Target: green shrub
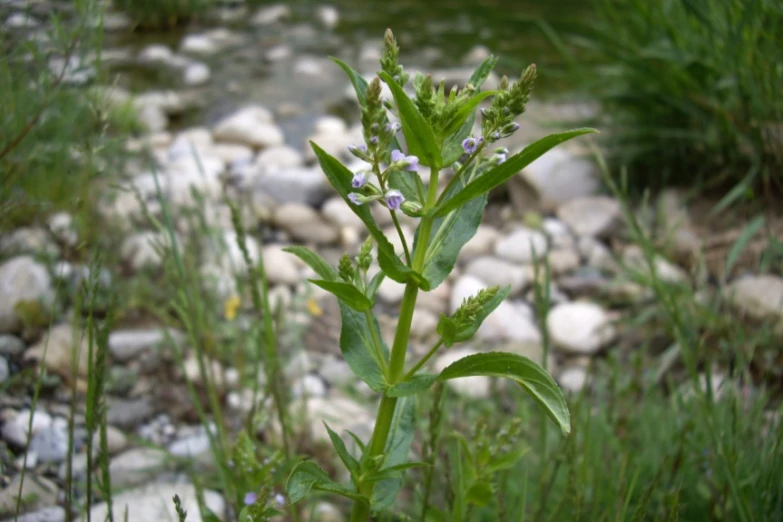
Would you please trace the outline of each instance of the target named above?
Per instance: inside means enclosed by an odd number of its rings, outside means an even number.
[[[152,27],[157,28],[174,26],[186,20],[202,14],[215,4],[215,0],[115,0],[114,5],[125,12],[141,27]]]
[[[630,180],[635,189],[674,184],[703,188],[722,188],[740,185],[734,196],[744,195],[749,188],[762,186],[767,191],[783,189],[783,99],[780,95],[783,77],[783,3],[771,0],[595,0],[596,18],[573,39],[579,60],[569,58],[582,84],[600,103],[607,118],[605,141],[613,160],[629,167],[633,175]]]

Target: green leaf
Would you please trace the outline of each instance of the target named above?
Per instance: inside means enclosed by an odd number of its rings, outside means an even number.
[[[745,227],[740,235],[732,246],[726,259],[724,270],[724,277],[728,277],[740,256],[747,246],[750,241],[764,225],[765,222],[763,214],[756,217]]]
[[[593,129],[587,128],[581,128],[557,134],[552,134],[533,143],[501,164],[495,167],[469,183],[452,197],[444,201],[435,211],[435,216],[441,216],[445,215],[474,198],[486,193],[505,182],[542,155],[559,144],[582,135],[597,132]]]
[[[349,498],[356,501],[362,501],[366,502],[366,498],[361,495],[352,489],[332,481],[326,472],[322,469],[313,461],[303,461],[296,465],[291,472],[287,481],[286,487],[287,493],[290,503],[295,503],[304,498],[311,490],[315,490],[333,493]]]
[[[498,61],[497,57],[493,55],[490,55],[481,63],[473,73],[469,81],[478,91],[494,68]]]
[[[373,304],[375,301],[376,295],[381,283],[385,277],[385,274],[380,270],[370,281],[367,286],[367,296]]]
[[[318,254],[305,247],[299,246],[291,246],[283,249],[283,250],[296,256],[309,266],[322,278],[327,281],[340,281],[340,277],[334,269]]]
[[[373,355],[374,349],[373,338],[364,313],[357,312],[340,301],[342,324],[340,338],[340,348],[346,362],[355,374],[367,384],[374,391],[381,392],[389,386],[377,361]],[[377,321],[373,315],[373,327],[379,332]],[[388,349],[381,338],[382,348],[388,354]]]
[[[330,428],[326,422],[323,423],[326,428],[331,441],[338,455],[350,473],[352,478],[358,477],[360,470],[360,464],[350,453],[341,437]]]
[[[392,188],[399,190],[403,195],[407,201],[417,201],[423,204],[422,197],[424,193],[423,184],[419,175],[415,172],[395,170],[389,173],[388,181],[388,185]]]
[[[471,485],[466,494],[466,501],[479,507],[483,507],[489,504],[494,497],[495,493],[492,483],[488,480],[479,480]]]
[[[407,462],[415,430],[415,400],[410,397],[398,399],[396,406],[384,454],[386,455],[384,463],[384,468],[391,468]],[[375,486],[371,506],[374,511],[380,511],[390,506],[394,501],[402,485],[402,479],[397,477],[382,480]]]
[[[515,381],[533,397],[559,426],[565,436],[570,432],[570,416],[564,395],[550,375],[537,364],[528,358],[516,354],[497,352],[489,352],[472,355],[459,360],[444,369],[438,377],[439,382],[462,377],[477,376],[501,377],[508,378]]]
[[[388,397],[404,397],[418,394],[429,389],[437,378],[437,375],[431,374],[416,374],[409,379],[396,384],[388,388],[385,393]]]
[[[458,160],[465,153],[462,144],[464,139],[472,134],[475,120],[475,113],[471,113],[459,129],[445,140],[442,150],[443,167],[448,167]]]
[[[365,443],[353,432],[349,430],[345,430],[352,438],[362,453],[365,451],[366,447]]]
[[[487,473],[493,473],[510,469],[515,466],[518,461],[531,449],[527,446],[521,445],[511,451],[505,452],[492,458],[489,463],[483,470]]]
[[[497,93],[497,91],[490,90],[477,93],[463,103],[458,109],[444,130],[443,135],[444,137],[448,137],[460,129],[461,127],[471,114],[474,114],[476,109],[481,102],[487,98]]]
[[[425,258],[423,276],[427,281],[431,289],[437,288],[451,273],[456,263],[460,250],[475,234],[480,224],[487,201],[487,194],[483,194],[443,217],[436,217],[433,222],[430,240]],[[415,243],[414,250],[419,247]],[[419,239],[417,233],[415,239]]]
[[[357,288],[352,284],[338,281],[308,280],[312,283],[335,295],[340,301],[346,304],[355,310],[361,312],[367,311],[371,309],[373,305],[371,301]]]
[[[369,83],[357,72],[338,58],[330,57],[335,63],[343,69],[351,82],[355,91],[360,105],[364,107],[366,103],[366,91]]]
[[[377,482],[381,480],[400,478],[403,472],[409,469],[432,466],[431,464],[424,462],[410,462],[382,469],[376,473],[364,478],[364,480],[371,482]]]
[[[358,206],[349,202],[348,195],[352,191],[351,182],[353,175],[341,162],[320,148],[317,144],[310,142],[321,166],[329,181],[355,214],[362,220],[366,227],[377,243],[379,264],[388,277],[398,282],[405,283],[409,280],[415,281],[419,287],[428,292],[429,287],[425,279],[403,263],[395,253],[392,245],[377,225],[368,206],[364,205]]]
[[[429,124],[419,112],[415,105],[402,88],[385,72],[380,72],[379,76],[389,87],[394,97],[403,128],[403,132],[408,148],[408,153],[417,156],[421,164],[437,169],[441,168],[440,148],[436,142],[436,138]]]
[[[437,328],[438,333],[443,339],[445,346],[449,347],[455,343],[465,341],[473,337],[485,319],[507,298],[510,293],[511,287],[507,286],[498,291],[493,298],[486,302],[469,323],[462,325],[456,325],[451,317],[442,315],[439,321]]]

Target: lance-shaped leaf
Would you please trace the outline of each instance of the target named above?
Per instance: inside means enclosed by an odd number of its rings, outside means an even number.
[[[473,73],[469,81],[476,89],[480,89],[483,84],[498,62],[498,57],[491,55],[481,63]]]
[[[374,303],[379,288],[382,282],[386,275],[380,270],[370,281],[367,286],[367,297]]]
[[[467,317],[460,317],[459,309],[451,316],[442,315],[437,326],[437,331],[443,340],[445,346],[449,347],[455,343],[465,341],[473,337],[483,322],[508,296],[511,290],[511,286],[506,286],[498,291],[488,299],[480,302],[475,302],[476,296],[469,298],[462,306],[470,306],[472,302],[475,304],[475,311]]]
[[[446,279],[453,269],[461,249],[475,234],[481,222],[483,212],[487,202],[487,195],[485,194],[480,197],[476,198],[445,216],[434,218],[424,263],[424,270],[422,275],[432,289],[436,288]],[[420,247],[418,229],[414,241],[414,251]],[[462,187],[456,183],[448,192],[452,193],[458,191]]]
[[[351,182],[354,175],[341,162],[320,148],[317,144],[310,142],[321,167],[331,184],[353,211],[363,222],[366,228],[376,241],[378,249],[378,262],[384,272],[392,279],[398,282],[405,283],[409,280],[413,280],[424,290],[430,290],[424,278],[405,265],[394,252],[394,248],[377,225],[368,206],[364,205],[355,205],[349,201],[348,194],[352,192]]]
[[[327,473],[322,469],[313,461],[303,461],[296,465],[291,472],[287,481],[286,489],[290,503],[295,503],[304,498],[311,490],[315,490],[338,494],[356,501],[367,502],[366,498],[361,495],[352,488],[337,483],[330,479]]]
[[[337,58],[333,57],[329,57],[340,67],[341,67],[348,77],[355,90],[359,104],[363,107],[366,103],[366,91],[369,83],[357,72],[345,63]]]
[[[398,383],[388,388],[385,393],[388,397],[403,397],[415,395],[425,391],[430,388],[437,378],[437,375],[431,374],[417,374],[408,379]]]
[[[305,247],[299,246],[291,246],[283,249],[283,250],[296,256],[313,269],[323,280],[330,281],[341,281],[340,277],[334,269],[318,254]]]
[[[374,474],[372,474],[364,478],[365,481],[372,482],[376,482],[381,480],[397,478],[401,477],[402,473],[407,470],[410,469],[425,467],[431,467],[431,464],[424,462],[411,462],[383,469]]]
[[[335,281],[315,280],[311,279],[309,281],[336,296],[342,302],[359,312],[367,311],[371,309],[373,304],[361,291],[352,284],[339,281]]]
[[[411,396],[397,400],[389,436],[384,453],[386,457],[382,468],[393,468],[407,462],[409,453],[415,430],[415,401]],[[402,485],[402,479],[398,477],[381,480],[376,484],[371,502],[371,506],[374,511],[380,511],[390,506],[394,501]]]
[[[440,148],[431,127],[399,84],[395,81],[384,71],[378,74],[391,90],[395,100],[403,128],[403,132],[408,149],[408,153],[417,156],[422,164],[440,170],[441,164]]]
[[[360,464],[350,453],[341,437],[330,428],[326,422],[323,422],[331,441],[338,455],[348,470],[352,478],[358,477],[360,470]]]
[[[340,338],[340,348],[346,362],[354,373],[376,392],[383,392],[388,386],[377,358],[373,355],[377,349],[374,344],[373,335],[364,313],[356,312],[340,301],[342,324]],[[381,338],[381,357],[388,358],[388,349]],[[377,321],[373,315],[372,319],[373,327],[379,332]]]
[[[499,352],[490,352],[471,355],[455,362],[443,370],[438,377],[438,381],[445,381],[457,378],[475,376],[483,376],[508,378],[516,382],[531,395],[534,399],[559,426],[565,436],[570,432],[570,416],[565,398],[562,392],[550,375],[536,363],[525,357],[515,354]]]
[[[488,171],[472,181],[451,197],[445,200],[435,211],[435,216],[443,216],[474,198],[482,195],[505,182],[542,155],[554,147],[573,138],[586,134],[596,132],[593,128],[582,128],[548,136],[533,143],[501,164]]]
[[[415,172],[395,170],[389,173],[388,182],[389,187],[399,190],[403,195],[407,201],[417,201],[423,204],[422,196],[425,192],[421,177]]]

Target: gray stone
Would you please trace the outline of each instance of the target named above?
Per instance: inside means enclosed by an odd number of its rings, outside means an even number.
[[[598,171],[595,165],[591,160],[578,157],[563,148],[555,148],[537,159],[523,170],[521,176],[527,183],[535,189],[545,207],[551,207],[577,198],[591,195],[598,190],[600,184]]]
[[[15,310],[20,303],[33,301],[38,303],[46,309],[52,306],[55,296],[50,276],[46,268],[31,257],[24,256],[13,258],[0,265],[0,294],[4,297],[0,302],[0,332],[7,333],[17,330],[21,325],[21,321]]]
[[[26,446],[28,434],[28,427],[31,413],[29,409],[16,413],[12,413],[11,417],[6,419],[3,424],[1,433],[4,440],[15,446],[20,448]],[[44,411],[37,410],[33,415],[32,424],[32,435],[52,425],[52,419],[50,415]]]
[[[10,370],[7,359],[3,356],[0,356],[0,384],[4,383],[9,379],[10,375]]]
[[[523,263],[532,263],[535,258],[541,258],[546,254],[547,248],[547,240],[545,235],[540,232],[524,227],[519,227],[512,232],[507,236],[497,241],[495,245],[495,254],[499,257],[509,261]],[[534,258],[533,251],[536,253]]]
[[[352,399],[335,394],[325,398],[315,397],[293,401],[291,405],[291,412],[304,412],[307,426],[311,432],[314,440],[324,442],[330,442],[328,434],[322,422],[328,423],[331,429],[339,434],[343,434],[346,430],[350,430],[362,438],[368,438],[371,434],[373,425],[374,413]]]
[[[56,484],[47,478],[29,473],[24,476],[21,493],[22,502],[21,503],[22,512],[34,511],[42,508],[57,505],[59,492]],[[12,515],[15,511],[20,485],[22,478],[22,474],[16,474],[5,488],[0,491],[0,516],[5,516]]]
[[[332,386],[345,386],[355,382],[356,378],[349,366],[344,360],[332,357],[330,357],[320,365],[318,369],[320,375]]]
[[[766,320],[771,319],[776,322],[779,329],[783,332],[783,278],[772,275],[756,275],[733,281],[725,290],[725,294],[733,305],[741,312],[747,314],[751,317],[758,320]]]
[[[473,399],[485,399],[489,397],[490,391],[490,378],[483,376],[471,376],[447,381],[448,386],[458,394]],[[434,365],[435,371],[439,373],[453,363],[463,358],[480,352],[467,348],[452,348],[436,358]]]
[[[126,362],[135,358],[140,354],[164,344],[169,337],[175,342],[181,341],[183,337],[182,333],[172,330],[168,330],[168,338],[165,330],[156,328],[143,330],[138,329],[128,330],[118,330],[110,333],[108,341],[109,349],[114,359],[121,362]]]
[[[616,332],[606,311],[599,304],[581,301],[575,302],[558,304],[549,313],[547,317],[547,329],[554,345],[560,349],[571,353],[591,355],[597,352],[615,339]]]
[[[133,486],[148,482],[155,478],[165,467],[166,455],[164,451],[151,448],[136,448],[125,451],[110,460],[109,469],[112,479],[112,486],[119,488]]]
[[[182,458],[191,458],[206,454],[210,451],[210,442],[208,433],[201,426],[200,429],[195,433],[186,437],[176,440],[168,445],[168,450],[171,455]]]
[[[124,432],[117,428],[111,425],[107,425],[106,433],[107,437],[107,448],[109,455],[115,455],[125,450],[128,446],[128,439]],[[96,431],[92,440],[94,451],[97,453],[100,447],[100,432]]]
[[[416,308],[411,323],[411,337],[415,339],[426,339],[432,335],[436,330],[438,322],[438,316],[428,310]]]
[[[258,177],[254,187],[269,196],[279,203],[297,203],[311,205],[319,205],[332,190],[329,186],[323,173],[318,168],[281,168],[267,171]]]
[[[303,376],[292,384],[292,395],[294,398],[309,397],[322,397],[326,396],[326,386],[322,378],[316,375],[308,374]]]
[[[580,258],[578,253],[572,248],[557,248],[549,252],[547,257],[551,272],[554,275],[559,275],[571,272],[580,267]]]
[[[204,34],[192,34],[184,37],[180,45],[180,51],[187,54],[210,55],[217,53],[220,49],[220,47],[215,41],[215,40]]]
[[[499,232],[490,226],[481,224],[478,228],[475,234],[463,247],[460,252],[460,257],[464,259],[468,259],[473,257],[486,255],[492,252],[496,242],[500,236]]]
[[[605,237],[611,234],[621,222],[622,216],[622,209],[620,203],[615,199],[604,196],[592,196],[573,199],[559,206],[557,212],[559,218],[564,222],[579,236]]]
[[[340,510],[340,509],[333,504],[326,502],[318,502],[312,510],[313,522],[344,522],[345,516]]]
[[[511,285],[511,294],[516,294],[524,290],[532,280],[530,267],[526,266],[521,266],[493,257],[485,256],[474,259],[467,264],[464,271],[466,274],[474,276],[491,286],[500,286],[501,288],[507,285]]]
[[[144,522],[178,520],[177,514],[172,499],[175,495],[179,496],[183,508],[187,513],[187,522],[203,522],[200,513],[200,505],[196,489],[192,484],[182,483],[158,483],[148,484],[138,488],[122,492],[113,496],[113,508],[115,513],[123,513],[127,510],[128,515],[127,522]],[[203,490],[204,505],[221,520],[226,509],[226,503],[221,494],[211,490]],[[90,514],[92,520],[106,520],[108,509],[106,502],[92,506]],[[80,520],[86,522],[86,516]]]
[[[294,203],[288,203],[277,208],[275,212],[275,221],[278,226],[290,234],[292,238],[304,242],[322,245],[335,243],[339,238],[339,234],[336,228],[323,220],[316,211],[307,206]]]
[[[558,382],[562,388],[571,393],[577,393],[581,392],[587,382],[587,373],[584,367],[578,366],[572,366],[562,370],[557,379]]]
[[[0,355],[7,357],[15,357],[23,353],[26,347],[24,342],[16,336],[8,334],[0,334]]]
[[[688,274],[680,267],[668,261],[659,255],[655,255],[653,259],[653,263],[655,271],[655,277],[663,282],[675,284],[687,284],[689,279]],[[643,250],[639,247],[635,245],[629,245],[623,252],[623,261],[628,269],[636,272],[645,278],[652,279],[653,275],[648,262],[645,257]]]
[[[199,62],[193,62],[187,66],[183,72],[183,83],[187,86],[199,86],[208,83],[211,78],[211,73],[210,69],[206,64]]]
[[[262,253],[266,274],[268,279],[271,284],[280,284],[293,285],[299,283],[302,278],[297,258],[292,254],[283,251],[284,246],[280,245],[269,245],[262,248]]]
[[[66,518],[66,513],[64,508],[57,506],[51,506],[25,514],[21,514],[17,519],[10,518],[3,521],[4,522],[65,522]]]
[[[42,364],[50,371],[68,376],[72,375],[73,352],[78,351],[78,376],[86,376],[88,367],[88,341],[83,332],[75,332],[70,324],[61,324],[53,327],[42,340],[25,352],[25,361],[36,361]]]
[[[110,397],[108,400],[107,422],[122,429],[133,429],[146,420],[153,416],[155,412],[155,408],[150,399],[145,397],[137,399],[122,399]]]
[[[170,237],[166,234],[159,232],[148,231],[138,233],[127,237],[123,242],[120,248],[120,253],[124,261],[128,263],[133,270],[137,271],[147,267],[160,267],[163,258],[161,250],[165,251],[168,247],[170,243]]]
[[[46,463],[58,463],[64,461],[67,455],[68,449],[68,438],[67,425],[53,422],[51,425],[42,429],[33,435],[30,442],[29,451],[34,452],[39,460]]]
[[[59,253],[59,248],[47,231],[41,228],[33,227],[23,227],[4,234],[0,239],[0,250],[7,255],[11,254],[15,255],[28,254],[42,254],[48,256],[57,256]]]
[[[261,26],[276,24],[291,18],[291,11],[290,7],[284,4],[273,4],[275,5],[266,6],[258,10],[251,20],[251,25],[263,25]]]
[[[255,157],[255,166],[260,173],[282,169],[301,167],[304,163],[304,159],[301,153],[294,148],[284,145],[265,148]]]
[[[321,23],[328,29],[334,29],[339,22],[339,13],[335,7],[327,5],[319,7],[316,11],[316,16]]]
[[[329,199],[324,204],[321,210],[324,217],[331,222],[340,227],[352,227],[360,230],[364,225],[360,218],[354,213],[346,202],[341,197],[337,196]]]
[[[274,124],[271,112],[262,106],[250,106],[240,110],[218,122],[213,131],[214,138],[218,141],[225,141],[246,144],[253,147],[262,148],[280,145],[284,144],[284,136],[281,130]]]

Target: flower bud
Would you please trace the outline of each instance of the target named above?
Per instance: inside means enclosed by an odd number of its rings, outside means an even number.
[[[423,208],[421,204],[417,202],[413,201],[404,201],[400,207],[406,214],[418,217],[422,215]]]

